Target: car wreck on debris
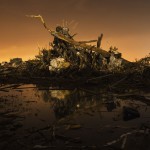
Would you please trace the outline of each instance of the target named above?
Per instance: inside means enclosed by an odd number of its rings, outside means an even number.
[[[39,18],[40,18],[44,26],[54,38],[54,40],[51,44],[51,49],[49,52],[49,70],[53,72],[57,72],[70,68],[75,68],[78,70],[82,70],[91,69],[94,71],[99,71],[109,69],[107,70],[112,70],[121,69],[123,65],[127,61],[121,58],[121,53],[118,52],[116,47],[110,47],[110,50],[108,51],[101,49],[101,43],[103,36],[103,34],[100,35],[97,40],[83,41],[76,41],[74,38],[76,34],[72,35],[69,32],[69,28],[64,26],[57,26],[55,30],[56,31],[53,31],[47,27],[41,15],[35,16],[33,15],[28,17]],[[90,45],[86,43],[94,43],[92,42],[96,42],[96,46]]]

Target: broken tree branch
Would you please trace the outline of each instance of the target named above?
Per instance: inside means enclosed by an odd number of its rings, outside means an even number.
[[[103,34],[100,34],[102,35],[98,37],[97,46],[97,48],[100,48],[102,39],[103,38]]]
[[[88,41],[79,41],[79,43],[88,43],[97,42],[97,40],[92,40]]]
[[[48,28],[42,16],[40,15],[25,15],[28,17],[35,18],[39,18],[43,24],[46,29],[51,33],[52,30]]]

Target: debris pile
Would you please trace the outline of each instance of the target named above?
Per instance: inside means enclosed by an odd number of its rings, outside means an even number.
[[[149,79],[150,71],[150,57],[149,55],[136,62],[130,62],[122,58],[122,54],[118,50],[116,47],[111,47],[108,51],[101,49],[101,45],[103,34],[100,35],[97,40],[83,41],[76,41],[74,38],[76,34],[71,35],[68,27],[64,26],[57,26],[54,31],[48,28],[45,23],[41,15],[37,16],[28,16],[34,18],[39,18],[42,22],[44,26],[48,31],[54,38],[53,42],[50,43],[50,49],[42,49],[36,57],[35,55],[35,59],[23,62],[21,58],[15,58],[10,60],[10,62],[5,62],[0,65],[0,78],[22,78],[27,77],[25,78],[44,77],[58,77],[69,78],[74,79],[80,77],[80,78],[84,77],[88,78],[88,81],[94,78],[94,82],[100,79],[109,78],[111,73],[111,81],[114,78],[118,80],[117,74],[121,74],[121,77],[117,83],[117,84],[128,79],[129,83],[135,81],[135,83],[140,82],[150,83]],[[95,42],[97,43],[94,45],[89,44]]]
[[[63,72],[64,74],[68,73],[69,70],[76,72],[76,73],[89,71],[90,72],[94,72],[109,71],[111,72],[118,71],[122,70],[125,64],[130,62],[121,58],[121,53],[118,52],[116,47],[110,47],[110,49],[108,52],[99,48],[95,46],[91,46],[84,43],[94,42],[96,41],[98,46],[101,46],[98,44],[102,42],[98,40],[100,40],[103,38],[99,38],[96,40],[77,42],[72,38],[74,37],[69,34],[69,29],[65,27],[57,26],[59,27],[56,27],[57,34],[62,34],[58,37],[54,36],[54,40],[51,44],[51,48],[50,50],[42,49],[40,53],[36,58],[49,68],[50,74],[55,72],[55,74],[60,74],[58,73]],[[65,40],[63,39],[66,38]]]
[[[121,55],[117,50],[117,49],[111,47],[109,52],[102,50],[100,47],[92,46],[85,44],[86,43],[94,42],[96,41],[98,46],[100,46],[101,41],[98,41],[101,40],[102,40],[102,38],[98,38],[98,40],[97,40],[85,41],[76,42],[73,38],[74,37],[69,34],[69,28],[59,26],[57,27],[56,28],[57,34],[61,34],[61,37],[58,37],[54,36],[54,40],[52,44],[51,43],[52,48],[50,51],[52,57],[50,59],[50,65],[55,62],[55,66],[51,65],[53,66],[53,71],[55,67],[57,71],[58,67],[60,70],[63,69],[70,67],[75,68],[79,71],[81,70],[85,70],[89,69],[94,71],[109,70],[121,69],[123,64],[123,58],[122,60]],[[59,64],[60,60],[66,63],[68,67],[64,66],[65,67],[59,67],[60,63]],[[62,38],[66,38],[65,40]],[[50,67],[50,71],[51,69],[52,67]],[[78,46],[77,44],[78,42]],[[54,55],[55,53],[55,57]]]
[[[78,71],[85,70],[92,70],[94,71],[109,70],[111,71],[116,69],[121,69],[124,64],[124,62],[129,62],[121,58],[121,53],[119,53],[117,48],[115,47],[110,47],[110,51],[106,51],[101,48],[101,43],[103,36],[103,34],[100,35],[97,40],[83,41],[78,41],[74,40],[74,38],[76,34],[72,35],[71,35],[68,27],[64,26],[57,26],[55,30],[53,31],[46,26],[46,24],[43,19],[40,15],[36,16],[32,15],[33,16],[28,16],[34,18],[39,18],[42,22],[44,26],[53,37],[54,35],[54,41],[50,44],[52,48],[48,51],[44,50],[42,52],[43,57],[42,58],[43,63],[44,63],[49,66],[49,70],[58,72],[56,71],[64,70],[70,68],[74,68]],[[86,43],[92,43],[96,41],[96,45],[90,45]],[[38,56],[39,59],[42,56]]]

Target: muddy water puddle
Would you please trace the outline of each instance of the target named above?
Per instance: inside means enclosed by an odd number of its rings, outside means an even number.
[[[150,92],[137,91],[124,94],[118,94],[105,91],[101,89],[71,89],[71,90],[55,87],[31,85],[23,85],[13,88],[7,88],[7,90],[0,91],[0,149],[6,150],[13,149],[55,149],[133,149],[150,149],[150,134]]]

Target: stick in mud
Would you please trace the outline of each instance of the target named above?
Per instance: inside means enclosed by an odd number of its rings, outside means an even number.
[[[110,88],[110,89],[121,83],[126,79],[127,79],[127,76],[125,77],[111,85]]]
[[[108,77],[113,75],[114,74],[110,74],[102,76],[89,79],[85,82],[89,83],[91,81],[96,80],[100,80]]]

